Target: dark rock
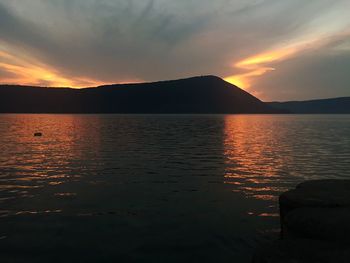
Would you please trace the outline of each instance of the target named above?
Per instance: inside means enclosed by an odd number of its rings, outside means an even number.
[[[350,262],[350,180],[318,180],[316,181],[309,181],[298,185],[296,188],[285,193],[280,196],[280,204],[282,239],[264,247],[258,250],[254,258],[253,263],[315,263]]]
[[[37,137],[41,137],[42,135],[42,133],[38,132],[33,134],[35,135],[33,136]]]
[[[284,193],[280,197],[280,208],[281,220],[283,221],[285,216],[291,211],[297,208],[306,207],[321,207],[325,208],[338,207],[350,207],[350,180],[316,180],[306,182],[299,185],[294,189]]]
[[[285,216],[283,230],[284,228],[283,238],[309,238],[350,245],[350,208],[313,208],[310,207],[306,208],[299,208],[292,211]]]
[[[252,262],[255,263],[322,263],[348,263],[350,258],[350,249],[345,246],[341,246],[330,243],[307,239],[295,239],[291,240],[279,240],[261,247],[255,254]]]

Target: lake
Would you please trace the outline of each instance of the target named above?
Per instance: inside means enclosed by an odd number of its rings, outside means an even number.
[[[279,237],[278,194],[305,180],[325,178],[350,178],[350,115],[44,115],[12,115],[2,114],[0,121],[0,262],[250,262],[253,250],[259,244]],[[34,137],[35,132],[41,132],[44,136]]]

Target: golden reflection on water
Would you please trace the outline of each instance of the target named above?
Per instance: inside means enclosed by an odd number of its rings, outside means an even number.
[[[2,150],[4,154],[0,154],[1,173],[0,174],[0,194],[5,197],[0,202],[7,201],[6,197],[27,198],[32,198],[36,192],[40,195],[39,191],[47,186],[57,186],[68,181],[78,180],[83,172],[87,170],[87,160],[91,160],[92,164],[97,159],[100,151],[100,140],[99,129],[91,129],[91,125],[98,126],[100,120],[98,117],[94,118],[88,118],[78,115],[30,115],[30,117],[23,115],[3,115],[1,120],[11,125],[1,125],[0,133],[2,142]],[[61,210],[55,209],[54,210],[34,211],[19,211],[27,214],[59,212]],[[43,136],[38,138],[33,135],[37,132],[41,132]],[[31,190],[30,194],[23,190]],[[59,192],[55,197],[60,198]],[[72,196],[76,193],[69,193]]]
[[[236,115],[199,117],[187,116],[156,116],[64,115],[2,115],[0,119],[0,202],[2,211],[46,211],[67,210],[71,201],[98,200],[100,193],[117,198],[114,194],[119,191],[132,191],[137,186],[146,188],[142,193],[155,186],[155,182],[164,182],[164,188],[160,186],[159,191],[163,191],[167,187],[178,185],[186,185],[193,182],[193,189],[199,193],[214,182],[221,193],[231,191],[245,195],[238,197],[247,201],[266,205],[275,204],[279,194],[299,182],[309,178],[317,179],[328,176],[333,168],[334,174],[342,178],[347,177],[349,168],[348,119],[342,117],[335,122],[334,118],[276,115]],[[255,211],[255,215],[271,214],[271,210]],[[34,132],[41,132],[43,137],[34,137]],[[335,130],[340,141],[333,141]],[[182,191],[173,188],[172,193]],[[116,185],[111,189],[105,190],[112,185]]]
[[[264,200],[276,200],[279,193],[286,189],[276,184],[281,178],[281,172],[287,160],[287,155],[280,155],[276,154],[277,147],[283,147],[283,140],[285,140],[283,130],[276,126],[271,125],[270,128],[266,128],[271,124],[269,115],[252,117],[248,118],[244,115],[231,115],[225,117],[225,137],[224,141],[225,169],[225,183],[233,186],[233,191],[243,193],[247,196],[252,198]]]

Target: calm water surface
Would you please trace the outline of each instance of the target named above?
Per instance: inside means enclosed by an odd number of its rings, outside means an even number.
[[[0,262],[250,262],[252,252],[259,243],[278,237],[279,225],[277,197],[280,193],[306,179],[331,178],[350,178],[350,115],[163,115],[0,115]],[[33,137],[34,132],[43,132],[43,137]]]

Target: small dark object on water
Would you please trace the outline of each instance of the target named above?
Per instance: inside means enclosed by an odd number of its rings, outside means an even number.
[[[41,137],[42,135],[42,133],[38,132],[36,133],[34,133],[34,137]]]

